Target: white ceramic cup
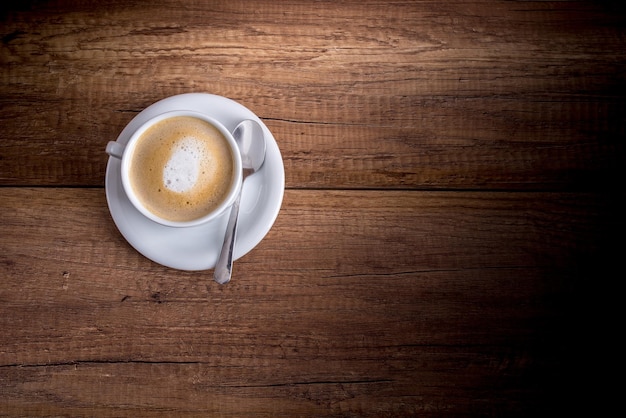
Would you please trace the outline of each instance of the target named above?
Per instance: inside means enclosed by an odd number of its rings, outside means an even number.
[[[146,217],[157,223],[170,227],[188,227],[200,225],[210,221],[219,216],[234,203],[242,183],[242,161],[237,144],[231,133],[217,120],[199,112],[184,110],[176,110],[160,114],[147,121],[136,130],[125,145],[116,141],[111,141],[107,144],[106,153],[110,156],[121,160],[121,178],[124,190],[128,198],[136,209]],[[135,147],[138,140],[145,131],[160,121],[177,116],[188,116],[203,120],[209,123],[219,130],[228,143],[233,161],[233,172],[231,184],[225,199],[213,210],[199,218],[188,221],[172,221],[158,216],[146,208],[138,198],[133,190],[129,173]]]

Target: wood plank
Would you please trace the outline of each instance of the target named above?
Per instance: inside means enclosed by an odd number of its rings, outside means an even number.
[[[575,370],[568,365],[583,349],[580,340],[595,341],[585,325],[594,315],[582,312],[576,302],[583,293],[586,301],[593,300],[597,287],[591,286],[615,251],[607,243],[618,233],[621,212],[612,197],[597,194],[322,191],[287,190],[283,208],[272,231],[260,245],[236,264],[235,277],[226,287],[212,283],[209,272],[181,272],[162,267],[138,255],[117,232],[108,213],[102,189],[2,188],[0,192],[1,231],[0,252],[0,411],[40,414],[112,415],[124,411],[145,415],[222,413],[228,415],[314,415],[335,413],[364,415],[422,413],[426,415],[488,413],[499,415],[561,408],[561,394],[577,393],[572,374],[586,369],[585,361],[578,358]],[[564,392],[552,393],[556,385]]]
[[[103,149],[141,109],[162,98],[183,92],[206,91],[236,99],[265,119],[279,142],[285,161],[288,188],[339,188],[589,190],[600,184],[613,183],[624,156],[626,100],[623,93],[626,53],[623,47],[625,14],[590,2],[393,2],[263,2],[257,2],[251,14],[246,2],[221,3],[153,1],[150,14],[136,11],[144,5],[119,1],[102,4],[52,2],[5,13],[1,26],[0,81],[0,185],[102,185],[106,159]],[[145,17],[138,22],[134,13]]]

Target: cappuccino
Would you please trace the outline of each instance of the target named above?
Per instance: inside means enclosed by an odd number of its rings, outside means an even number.
[[[134,193],[144,207],[155,215],[166,220],[177,222],[193,221],[206,215],[219,206],[228,195],[233,186],[234,176],[234,165],[233,156],[228,141],[218,129],[207,121],[190,116],[176,116],[160,121],[147,129],[137,140],[129,166],[129,179]]]

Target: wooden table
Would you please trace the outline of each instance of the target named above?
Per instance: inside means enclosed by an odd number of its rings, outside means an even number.
[[[0,415],[15,416],[427,416],[537,416],[537,412],[597,411],[608,403],[592,396],[606,384],[598,374],[613,363],[607,350],[617,337],[600,331],[614,312],[609,301],[621,279],[611,270],[623,256],[624,188],[618,177],[623,170],[626,123],[626,12],[610,2],[462,1],[186,1],[172,0],[91,2],[56,0],[1,7],[0,34]],[[278,219],[261,243],[236,263],[233,281],[223,287],[212,282],[212,271],[177,271],[148,260],[129,245],[115,226],[105,199],[106,146],[142,109],[163,98],[190,91],[212,93],[233,99],[255,112],[274,134],[284,160],[286,189]]]

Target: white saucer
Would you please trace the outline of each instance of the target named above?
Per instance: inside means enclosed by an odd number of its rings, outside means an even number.
[[[259,122],[263,128],[267,144],[266,159],[262,169],[245,180],[242,197],[233,259],[242,257],[254,248],[267,234],[275,221],[282,203],[285,182],[283,161],[277,143],[268,128],[254,113],[239,103],[221,96],[201,93],[189,93],[166,98],[151,105],[138,114],[121,132],[117,141],[125,144],[136,129],[146,121],[157,114],[171,110],[181,109],[198,111],[218,119],[231,132],[242,119],[253,119]],[[142,255],[162,265],[181,270],[204,270],[214,268],[223,242],[229,210],[213,221],[197,227],[173,228],[160,225],[141,215],[128,199],[123,189],[120,173],[120,160],[110,157],[107,165],[105,183],[107,201],[114,222],[125,239]]]

